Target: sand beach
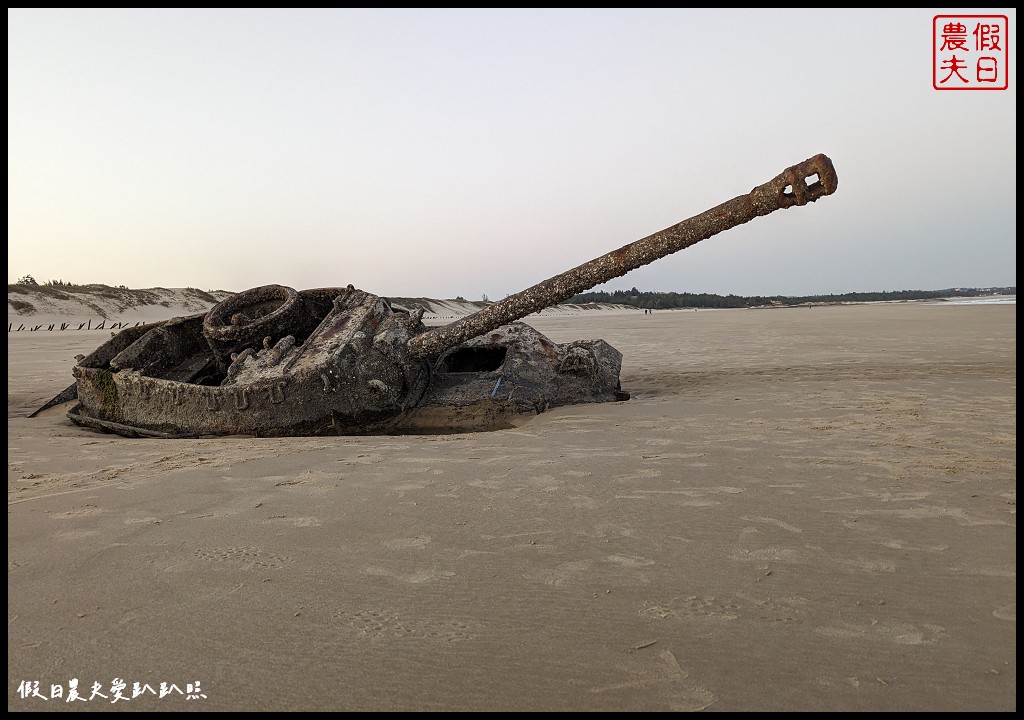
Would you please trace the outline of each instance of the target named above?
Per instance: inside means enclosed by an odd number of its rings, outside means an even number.
[[[1016,305],[955,305],[913,302],[755,310],[601,311],[534,317],[529,322],[557,342],[601,337],[623,352],[624,402],[558,408],[499,431],[470,434],[264,439],[240,437],[188,440],[126,439],[73,426],[60,405],[30,419],[30,412],[69,384],[75,354],[88,353],[109,337],[108,330],[8,333],[8,710],[675,711],[1009,711],[1016,710]]]

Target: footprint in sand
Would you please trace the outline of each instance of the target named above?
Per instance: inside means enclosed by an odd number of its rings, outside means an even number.
[[[618,565],[625,568],[636,568],[648,566],[655,564],[655,561],[639,556],[635,556],[619,555],[617,554],[604,557],[604,561]]]
[[[795,526],[775,518],[759,516],[743,516],[741,519],[748,522],[759,522],[776,526],[790,533],[799,534],[803,532],[801,528]]]
[[[574,508],[582,510],[595,510],[601,506],[599,502],[587,496],[575,495],[569,495],[566,499]]]
[[[787,562],[794,561],[796,557],[797,551],[793,549],[774,547],[766,547],[764,548],[743,549],[741,548],[735,549],[729,556],[730,560],[757,562]]]
[[[233,565],[249,569],[279,569],[292,560],[287,556],[281,556],[267,553],[258,547],[240,547],[221,548],[207,549],[197,549],[194,554],[198,559]]]
[[[553,491],[559,489],[562,481],[552,475],[541,475],[526,478],[525,483],[531,488],[548,491]]]
[[[712,596],[689,596],[680,598],[674,598],[666,602],[645,603],[639,612],[640,617],[649,620],[655,620],[693,618],[703,618],[728,621],[738,619],[740,606],[731,602],[720,600]]]
[[[55,534],[55,538],[66,541],[72,542],[80,540],[87,537],[97,535],[97,531],[91,530],[73,530]]]
[[[816,628],[814,632],[831,637],[882,641],[902,645],[917,645],[934,643],[945,636],[945,627],[925,623],[919,626],[906,623],[884,622],[873,620],[866,623],[837,622]]]
[[[891,540],[880,541],[879,544],[890,549],[913,551],[938,552],[943,552],[949,549],[949,545],[942,544],[922,546],[914,546],[903,540],[897,539],[889,539]]]
[[[694,684],[689,679],[689,672],[682,667],[674,653],[668,649],[655,652],[646,652],[642,650],[629,660],[622,669],[627,676],[623,681],[590,688],[590,692],[596,694],[612,693],[622,691],[646,690],[664,698],[669,710],[680,712],[691,712],[704,710],[717,701],[717,697],[705,687]]]
[[[313,517],[272,516],[267,519],[276,522],[283,522],[298,527],[315,527],[322,526],[322,522],[319,518]]]
[[[431,542],[430,536],[418,536],[410,538],[398,538],[382,541],[385,547],[395,550],[414,549],[422,549]]]
[[[53,513],[52,517],[56,519],[67,519],[96,514],[103,512],[98,508],[92,505],[88,505],[63,512]]]
[[[555,568],[536,571],[526,575],[529,579],[538,581],[553,587],[565,587],[575,584],[580,578],[585,573],[591,568],[592,562],[588,560],[562,562]]]
[[[453,572],[444,570],[427,569],[410,572],[401,572],[379,567],[364,568],[363,573],[370,576],[390,578],[411,584],[418,584],[437,581],[446,581],[457,575]]]
[[[433,481],[427,481],[419,482],[409,482],[394,486],[387,489],[387,495],[394,494],[400,499],[405,498],[408,493],[424,490],[433,485]]]
[[[762,531],[755,527],[747,527],[742,530],[733,550],[729,555],[729,559],[733,560],[753,562],[789,562],[795,560],[797,556],[797,549],[774,546],[766,546],[753,548],[741,547],[741,545],[751,544],[751,540],[756,540],[762,535]]]
[[[897,566],[895,562],[884,560],[874,560],[863,558],[851,558],[847,559],[834,559],[837,564],[869,572],[882,573],[892,573],[896,572]]]
[[[162,520],[158,518],[154,517],[146,517],[142,518],[130,518],[125,520],[124,524],[128,525],[139,524],[161,524]]]
[[[435,620],[404,617],[394,611],[383,609],[361,609],[353,611],[340,610],[333,612],[332,619],[368,641],[406,639],[422,641],[459,642],[476,638],[482,626],[478,622],[444,619]]]
[[[995,609],[993,612],[993,616],[999,619],[1015,622],[1015,612],[1016,604],[1012,603]]]
[[[487,480],[475,480],[468,483],[469,486],[487,490],[499,490],[508,488],[509,484],[503,481]]]

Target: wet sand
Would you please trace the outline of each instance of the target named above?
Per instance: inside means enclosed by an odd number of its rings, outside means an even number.
[[[905,303],[765,310],[679,311],[538,318],[533,324],[557,342],[602,337],[624,353],[622,387],[634,395],[628,402],[561,408],[524,420],[517,428],[481,434],[283,439],[132,440],[74,427],[60,406],[28,420],[31,410],[69,384],[74,354],[94,350],[107,333],[8,333],[9,710],[1000,710],[1016,709],[1016,436],[1015,305],[956,306]],[[71,678],[87,698],[95,681],[105,698],[65,703]],[[112,703],[115,679],[142,690],[141,697]],[[41,696],[61,685],[63,698],[22,697],[23,681],[38,681]]]

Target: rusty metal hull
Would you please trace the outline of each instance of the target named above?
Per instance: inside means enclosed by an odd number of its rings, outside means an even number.
[[[299,292],[277,286],[265,286],[238,295],[204,315],[177,318],[123,338],[117,335],[74,368],[79,403],[67,413],[75,424],[129,436],[173,438],[226,435],[297,436],[399,432],[446,432],[484,430],[508,426],[516,416],[568,404],[609,401],[626,397],[619,389],[620,354],[601,340],[555,344],[527,324],[513,322],[431,358],[412,358],[408,352],[408,340],[426,329],[419,316],[392,307],[385,299],[348,287]]]

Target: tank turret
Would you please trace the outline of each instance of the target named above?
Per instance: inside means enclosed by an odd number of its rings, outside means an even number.
[[[222,435],[288,436],[481,430],[507,426],[514,416],[563,405],[628,399],[620,384],[621,353],[600,339],[557,344],[520,320],[642,266],[775,210],[804,205],[836,191],[838,180],[830,159],[820,154],[787,169],[767,183],[707,211],[585,263],[444,326],[429,328],[422,321],[422,311],[409,311],[351,285],[300,291],[274,284],[246,290],[218,303],[209,312],[122,331],[74,366],[75,383],[39,409],[78,398],[67,416],[76,424],[130,436],[175,437]]]

